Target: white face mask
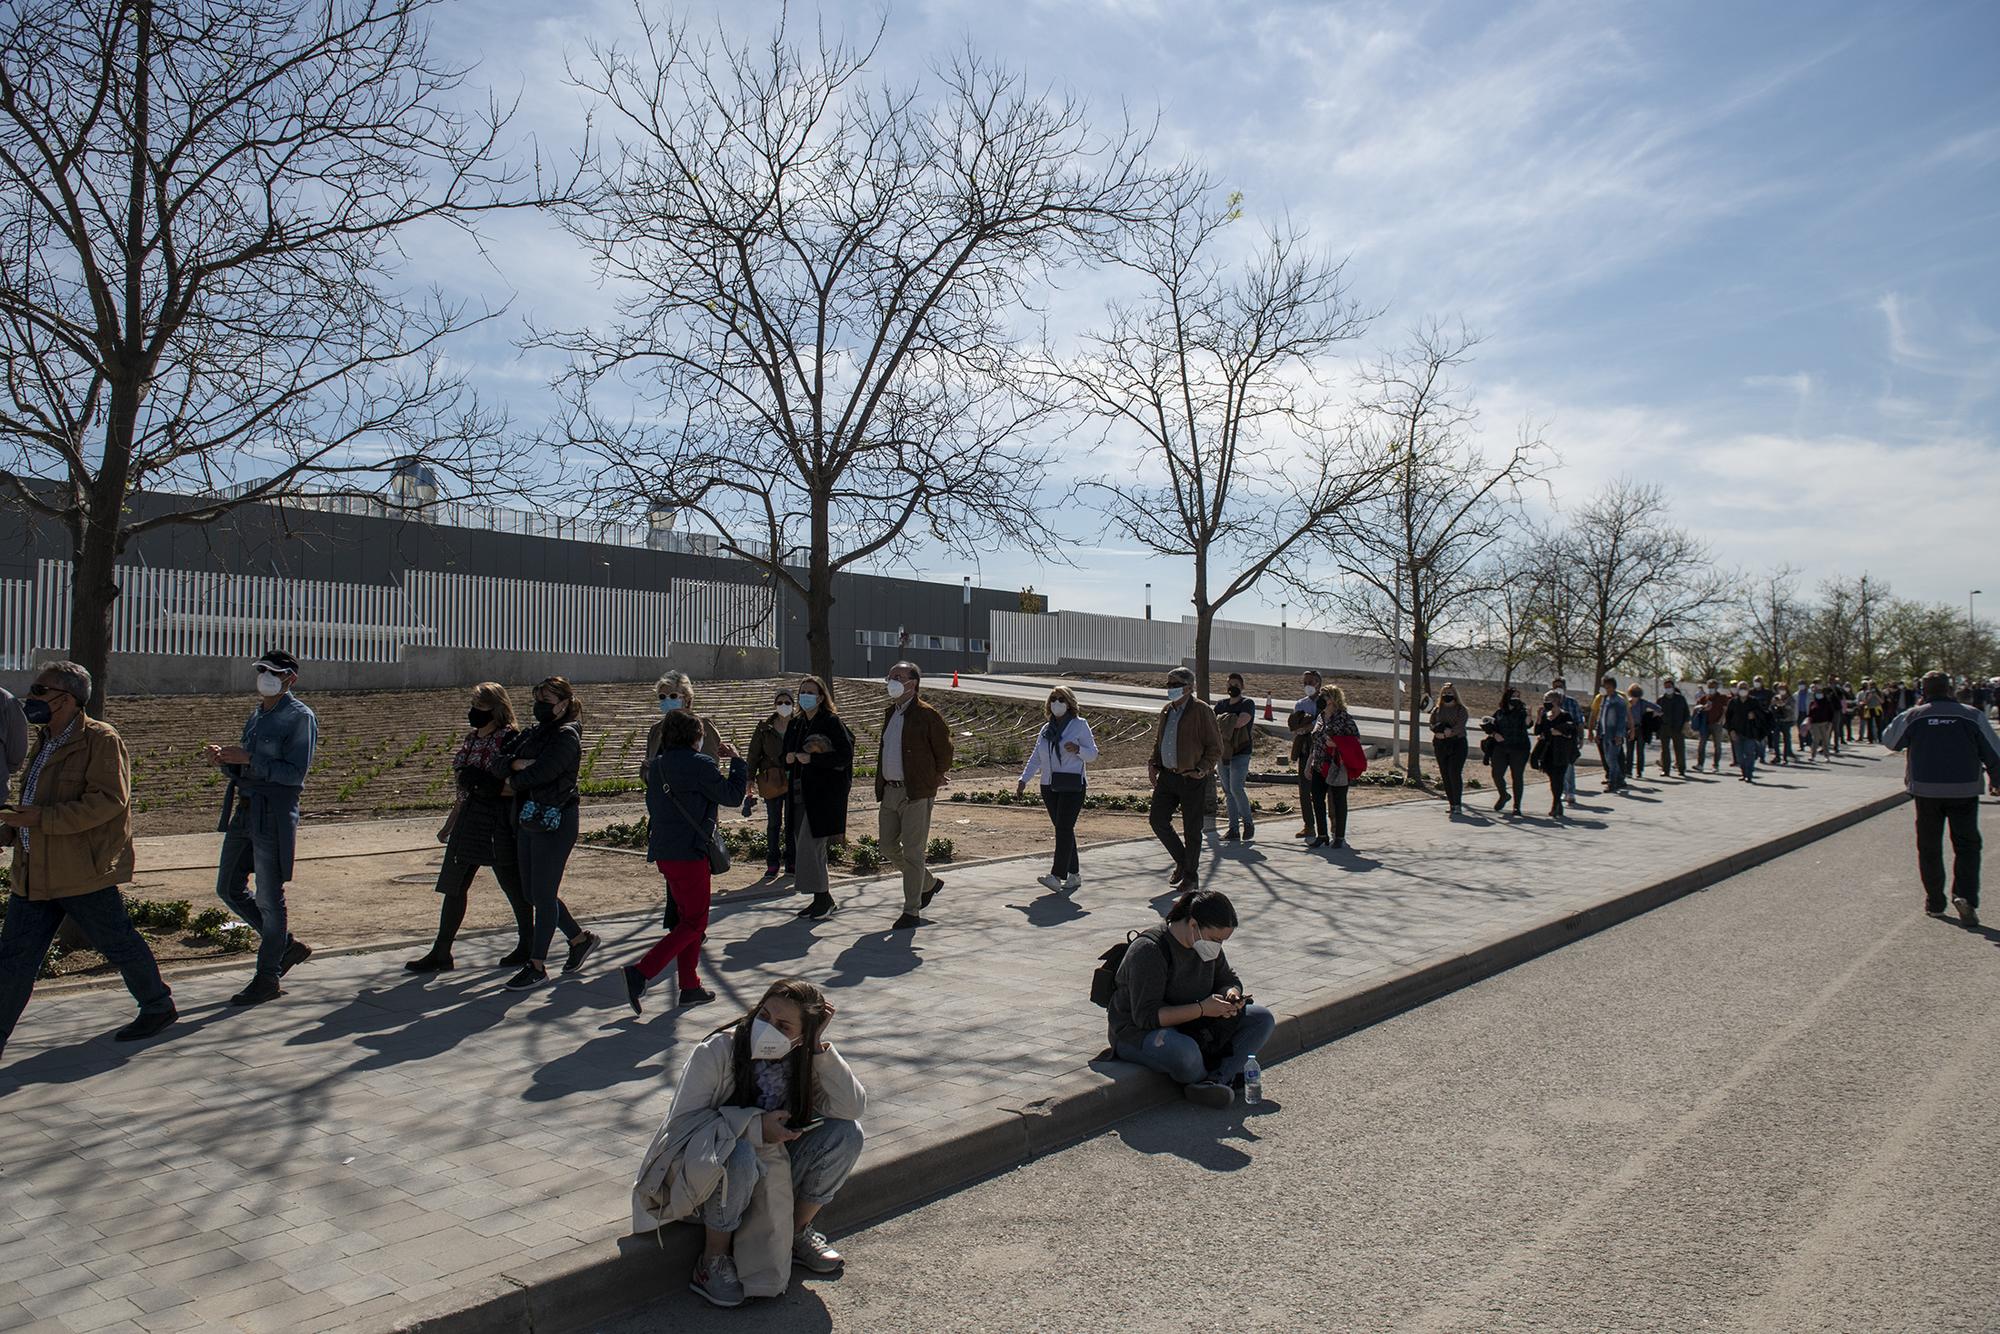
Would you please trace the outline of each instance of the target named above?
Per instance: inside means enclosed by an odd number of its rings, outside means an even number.
[[[1178,703],[1181,699],[1184,692],[1181,686],[1175,685],[1167,687],[1167,698],[1170,703]]]
[[[1052,716],[1059,718],[1065,716],[1068,710],[1067,702],[1061,700],[1051,701],[1048,707]]]
[[[779,1060],[790,1054],[794,1045],[791,1039],[773,1025],[760,1017],[753,1021],[751,1035],[750,1050],[753,1060]]]
[[[1214,962],[1222,953],[1222,944],[1214,940],[1198,937],[1192,942],[1192,948],[1202,962]]]
[[[905,685],[901,680],[891,679],[884,682],[888,698],[895,700],[900,698],[905,692]]]
[[[267,697],[272,697],[282,694],[285,689],[283,678],[266,673],[259,673],[256,679],[256,687],[260,695]]]
[[[775,710],[778,716],[783,717],[790,717],[794,711],[794,706],[789,703],[780,703],[775,706]]]

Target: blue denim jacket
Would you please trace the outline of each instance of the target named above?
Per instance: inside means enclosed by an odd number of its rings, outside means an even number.
[[[271,709],[256,708],[245,723],[239,744],[250,757],[248,764],[223,766],[225,771],[246,791],[268,788],[302,789],[313,759],[317,740],[317,719],[312,710],[289,691]]]

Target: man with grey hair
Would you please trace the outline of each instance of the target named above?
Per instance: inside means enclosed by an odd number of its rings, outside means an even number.
[[[884,683],[889,705],[883,718],[875,784],[878,807],[878,842],[884,862],[902,872],[903,910],[891,930],[910,930],[922,924],[921,913],[944,887],[944,881],[930,872],[926,861],[934,799],[939,789],[949,783],[949,773],[955,752],[949,729],[941,714],[920,696],[920,668],[904,660],[889,669]]]
[[[91,692],[91,674],[76,663],[60,661],[43,664],[23,706],[25,719],[40,729],[14,804],[0,807],[0,845],[13,847],[10,893],[0,931],[0,1050],[5,1045],[27,1003],[51,945],[65,918],[73,918],[93,948],[119,969],[141,1012],[136,1020],[113,1035],[120,1042],[138,1041],[162,1031],[178,1014],[146,940],[134,929],[117,886],[132,881],[134,862],[130,815],[130,764],[125,745],[114,728],[83,713]]]
[[[1215,714],[1205,702],[1193,697],[1194,674],[1184,667],[1177,667],[1167,674],[1167,701],[1160,713],[1148,769],[1153,788],[1148,823],[1175,863],[1169,884],[1185,891],[1196,888],[1201,844],[1197,825],[1204,809],[1207,785],[1221,757],[1221,736]],[[1173,828],[1176,809],[1180,814],[1181,833]]]

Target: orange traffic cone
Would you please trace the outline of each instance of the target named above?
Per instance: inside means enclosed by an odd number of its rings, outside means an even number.
[[[1271,697],[1267,695],[1263,716],[1265,721],[1273,721],[1274,717]]]
[[[952,688],[956,689],[959,688],[959,674],[955,669],[952,675]]]

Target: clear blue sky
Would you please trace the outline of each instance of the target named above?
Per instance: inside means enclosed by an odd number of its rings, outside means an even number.
[[[1355,295],[1386,311],[1357,358],[1424,316],[1462,317],[1489,338],[1470,371],[1488,431],[1506,438],[1524,416],[1544,421],[1563,462],[1554,477],[1556,505],[1573,505],[1619,474],[1669,486],[1679,519],[1710,541],[1724,562],[1751,570],[1789,560],[1812,578],[1869,571],[1902,594],[1962,604],[1969,587],[1987,588],[2000,612],[2000,564],[1991,559],[2000,477],[2000,4],[1219,4],[1206,0],[932,0],[893,6],[879,68],[900,77],[964,40],[1041,80],[1070,85],[1112,114],[1120,101],[1162,117],[1164,142],[1204,161],[1255,218],[1287,214],[1351,261]],[[523,96],[520,125],[558,151],[576,135],[582,103],[562,82],[562,53],[632,30],[630,4],[589,0],[559,7],[519,0],[457,0],[434,11],[439,49],[480,63],[474,82]],[[416,250],[420,270],[461,290],[499,296],[545,324],[579,323],[607,306],[580,256],[546,220],[522,216],[495,225],[492,265],[442,241]],[[1158,616],[1184,611],[1186,570],[1109,544],[1078,517],[1079,569],[990,555],[972,572],[987,586],[1033,584],[1064,608],[1132,612],[1150,578]],[[545,366],[518,357],[501,330],[461,349],[485,391],[530,425],[546,413]],[[750,0],[724,9],[739,33],[763,26],[778,7]],[[829,26],[872,29],[873,5],[827,4]],[[1284,590],[1272,585],[1239,613],[1274,620]],[[937,554],[920,571],[954,581],[971,566]],[[1100,295],[1086,278],[1064,300],[1088,311]]]

